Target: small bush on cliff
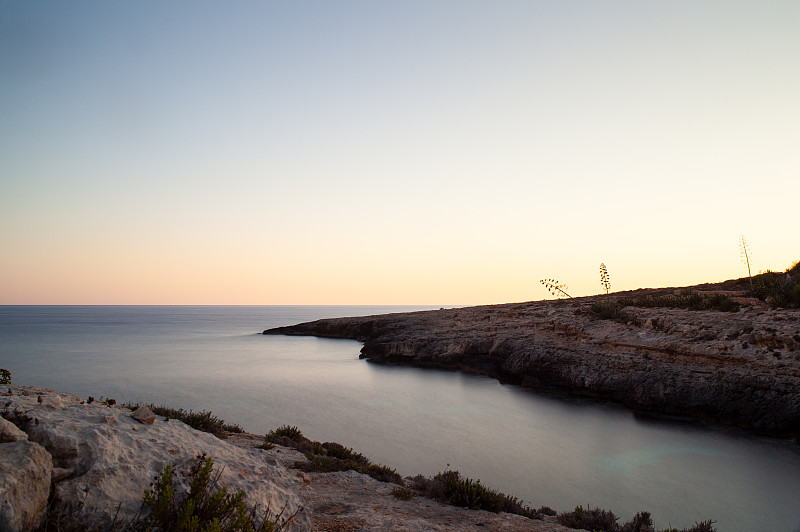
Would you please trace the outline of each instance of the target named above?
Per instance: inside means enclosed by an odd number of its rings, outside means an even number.
[[[800,273],[796,264],[783,273],[769,271],[759,274],[752,278],[752,288],[746,293],[751,297],[755,297],[765,301],[775,307],[792,307],[796,308],[800,307]]]
[[[707,521],[697,522],[691,527],[687,529],[672,529],[672,528],[660,530],[659,532],[717,532],[713,525],[716,521],[709,520]]]
[[[524,505],[516,498],[502,493],[482,485],[480,481],[462,477],[458,471],[453,470],[437,474],[434,479],[444,484],[446,496],[449,503],[458,506],[474,509],[481,509],[497,513],[502,512],[512,513],[531,518],[538,517],[536,511],[529,507]]]
[[[617,522],[618,519],[612,512],[598,508],[589,508],[585,509],[581,506],[578,506],[572,511],[559,514],[557,518],[559,523],[565,526],[572,528],[600,532],[617,532],[621,529]]]
[[[144,491],[143,502],[148,514],[133,525],[133,530],[149,532],[162,531],[253,532],[273,532],[284,529],[296,514],[281,520],[283,510],[274,519],[269,519],[269,508],[261,518],[255,509],[248,509],[244,502],[246,494],[242,489],[230,494],[226,486],[219,486],[219,473],[213,474],[213,459],[199,456],[188,472],[189,489],[183,498],[177,496],[176,489],[175,475],[170,465],[165,466],[164,470],[155,478],[151,490]]]
[[[331,472],[353,470],[366,474],[382,482],[389,482],[402,485],[402,477],[394,469],[378,464],[372,464],[368,458],[350,448],[345,447],[337,443],[329,442],[322,443],[308,439],[297,427],[284,425],[267,433],[261,448],[268,449],[277,444],[293,448],[305,454],[308,460],[295,462],[294,467],[306,472]]]
[[[352,460],[342,459],[330,456],[320,455],[314,455],[307,461],[298,461],[292,466],[306,472],[332,472],[353,470],[365,474],[382,482],[387,482],[402,485],[402,477],[393,469],[386,466],[370,463],[369,459],[357,460]]]
[[[305,454],[309,457],[315,454],[325,454],[323,453],[313,453],[315,446],[314,444],[319,442],[313,442],[303,435],[302,431],[298,427],[294,426],[285,425],[271,431],[265,435],[264,443],[260,448],[268,449],[276,444],[293,448]]]
[[[8,369],[0,368],[0,384],[10,384],[11,382],[11,373]]]
[[[304,438],[304,436],[299,428],[295,426],[284,425],[280,427],[269,432],[265,437],[269,439],[286,438],[293,441],[299,441]]]
[[[596,532],[654,532],[653,522],[649,512],[639,512],[629,521],[621,525],[617,523],[618,519],[612,512],[598,508],[589,508],[585,509],[581,506],[577,506],[573,511],[558,514],[557,520],[561,524],[568,527]],[[712,525],[715,522],[710,520],[697,523],[687,529],[666,529],[658,532],[716,532]]]

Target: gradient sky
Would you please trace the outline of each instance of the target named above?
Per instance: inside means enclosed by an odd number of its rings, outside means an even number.
[[[742,232],[751,243],[754,270],[784,270],[800,257],[800,2],[740,1],[320,1],[265,2],[133,1],[0,1],[0,304],[480,304],[549,298],[539,279],[553,277],[568,284],[574,296],[600,293],[598,264],[607,264],[614,290],[681,285],[746,276],[737,241]]]

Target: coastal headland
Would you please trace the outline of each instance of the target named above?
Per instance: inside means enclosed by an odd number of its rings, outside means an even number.
[[[600,398],[621,403],[635,411],[700,419],[740,427],[759,434],[800,439],[800,309],[775,307],[757,299],[745,297],[742,280],[684,288],[647,289],[600,296],[322,320],[265,330],[262,334],[312,336],[363,341],[361,357],[374,362],[452,369],[485,375],[537,390]],[[699,310],[677,305],[683,301],[717,301],[723,297],[728,311],[711,308]]]

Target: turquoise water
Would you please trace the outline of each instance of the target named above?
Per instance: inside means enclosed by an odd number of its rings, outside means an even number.
[[[750,436],[737,431],[640,417],[615,404],[551,397],[475,375],[375,364],[358,359],[360,344],[354,341],[259,335],[262,329],[320,318],[416,310],[412,307],[0,307],[0,367],[12,370],[14,383],[51,387],[83,396],[112,397],[120,401],[145,401],[177,407],[208,410],[257,434],[284,424],[298,425],[311,439],[340,442],[406,474],[432,474],[450,467],[537,506],[548,505],[562,512],[579,504],[605,507],[626,520],[639,510],[651,511],[658,527],[685,527],[700,519],[715,519],[719,532],[759,531],[800,532],[800,446],[786,441]]]

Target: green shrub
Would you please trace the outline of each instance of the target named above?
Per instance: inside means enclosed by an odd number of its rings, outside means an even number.
[[[0,368],[0,384],[10,384],[11,382],[11,373],[8,369]]]
[[[653,532],[653,522],[649,512],[640,512],[635,515],[633,519],[620,527],[620,532]]]
[[[271,431],[265,435],[264,446],[271,444],[278,444],[287,447],[293,448],[305,454],[309,458],[317,454],[324,454],[324,450],[318,442],[313,442],[302,434],[299,428],[294,426],[285,425]]]
[[[265,435],[265,441],[261,448],[271,448],[264,446],[277,444],[293,448],[305,454],[308,461],[298,461],[292,466],[306,472],[332,472],[352,470],[368,475],[380,481],[402,484],[402,477],[393,469],[386,466],[371,463],[368,458],[352,449],[333,442],[322,443],[308,439],[297,427],[285,425],[271,431]]]
[[[707,521],[697,522],[691,527],[687,529],[672,529],[672,528],[660,530],[659,532],[716,532],[713,525],[716,521],[709,520]]]
[[[151,490],[145,490],[143,500],[147,515],[140,519],[131,527],[133,530],[151,532],[159,531],[244,532],[272,532],[282,529],[296,514],[290,516],[276,527],[276,522],[281,520],[282,511],[273,521],[266,516],[259,518],[255,510],[249,510],[245,505],[244,501],[246,494],[242,489],[230,494],[226,486],[218,486],[219,474],[212,474],[213,466],[213,459],[199,456],[188,472],[189,489],[184,496],[179,497],[176,492],[175,474],[169,464],[154,480]]]
[[[649,512],[639,512],[628,522],[621,525],[617,524],[618,519],[612,512],[598,508],[589,508],[585,509],[581,506],[577,506],[573,511],[558,514],[557,519],[560,524],[572,528],[587,530],[594,532],[653,532],[653,522]],[[666,529],[659,532],[716,532],[712,525],[715,522],[710,520],[697,523],[688,529]]]
[[[403,480],[401,475],[397,473],[395,469],[379,464],[370,464],[359,466],[356,470],[369,476],[379,481],[389,483],[402,484]]]
[[[324,456],[316,456],[311,459],[306,461],[299,461],[294,463],[293,467],[302,471],[308,472],[321,473],[337,472],[341,471],[354,470],[359,466],[356,463],[332,457]]]
[[[344,460],[349,460],[366,465],[370,463],[366,457],[350,448],[345,447],[335,442],[324,442],[322,445],[327,455]]]
[[[366,463],[342,459],[330,456],[315,456],[307,461],[299,461],[292,466],[305,472],[324,473],[353,470],[368,475],[373,478],[382,482],[389,482],[397,484],[402,484],[402,478],[395,470],[383,465],[371,464],[366,458]]]
[[[621,529],[617,523],[618,519],[612,512],[598,508],[589,508],[585,509],[581,506],[577,506],[573,511],[559,514],[557,518],[559,523],[565,526],[572,528],[587,530],[595,532],[616,532]]]
[[[298,427],[294,426],[285,425],[280,427],[269,432],[266,436],[267,438],[272,439],[287,438],[292,441],[299,441],[305,438],[301,431]]]
[[[800,307],[800,273],[796,273],[797,265],[784,273],[780,273],[768,271],[757,275],[752,279],[752,288],[746,293],[751,297],[755,297],[765,301],[776,307]]]
[[[444,484],[446,501],[453,505],[476,509],[481,509],[497,513],[502,512],[512,513],[531,518],[539,517],[535,511],[529,507],[524,505],[516,498],[491,489],[482,485],[479,480],[474,480],[467,478],[462,478],[458,471],[445,471],[436,475],[434,479]]]

